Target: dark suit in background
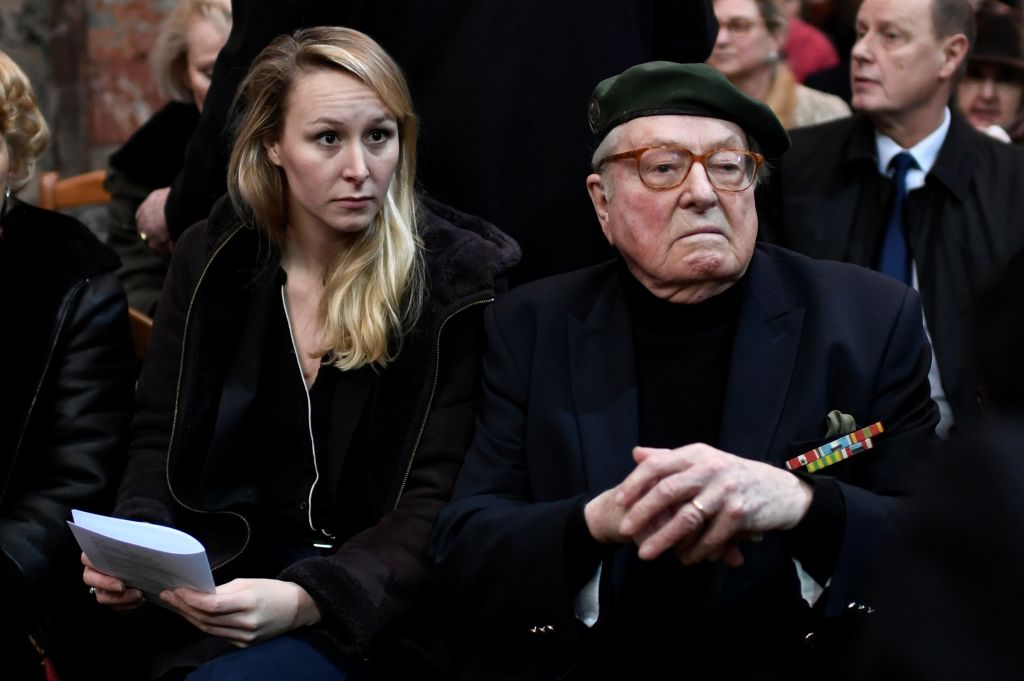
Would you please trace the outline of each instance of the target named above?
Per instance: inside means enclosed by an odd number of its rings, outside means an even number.
[[[165,211],[172,240],[190,225],[206,216],[215,199],[225,191],[228,142],[222,134],[234,92],[255,55],[276,36],[303,27],[328,24],[345,25],[370,34],[393,56],[406,73],[421,125],[419,179],[427,193],[439,200],[493,222],[519,242],[524,254],[518,279],[526,280],[599,262],[611,254],[596,224],[584,184],[594,140],[587,126],[587,105],[593,84],[634,64],[655,59],[701,63],[710,53],[718,30],[710,0],[609,0],[596,3],[583,1],[499,0],[291,0],[284,2],[233,0],[233,31],[219,56],[200,122],[187,152],[185,166],[173,186]]]
[[[1024,250],[1024,152],[977,132],[954,112],[947,137],[923,188],[909,192],[907,206],[908,243],[914,258],[923,306],[943,386],[957,424],[968,426],[978,420],[977,391],[967,365],[968,306],[974,290],[1004,266],[1014,254]],[[760,197],[761,237],[810,256],[872,266],[880,248],[893,182],[878,172],[873,128],[867,118],[859,116],[792,132],[793,145]]]
[[[484,395],[475,437],[449,507],[441,514],[436,537],[438,559],[466,611],[467,628],[481,639],[466,646],[471,652],[465,678],[554,678],[573,666],[579,677],[641,678],[675,667],[681,675],[713,673],[715,678],[830,678],[805,641],[838,624],[850,601],[860,599],[859,580],[886,525],[893,498],[909,489],[907,470],[939,418],[927,382],[929,350],[923,333],[917,293],[889,279],[842,264],[816,262],[773,246],[759,246],[741,283],[742,301],[731,355],[718,448],[782,467],[786,460],[824,443],[823,417],[833,408],[855,416],[860,427],[882,420],[886,430],[873,449],[817,473],[838,479],[846,512],[841,548],[829,589],[813,611],[802,601],[795,569],[780,532],[768,532],[761,543],[743,545],[745,565],[734,570],[710,561],[683,568],[672,551],[653,562],[638,561],[633,543],[609,550],[603,562],[600,620],[589,631],[576,619],[566,577],[566,528],[572,514],[596,493],[616,485],[634,467],[630,454],[639,437],[638,393],[631,319],[616,264],[605,264],[531,284],[508,294],[485,313],[489,347],[484,359]]]

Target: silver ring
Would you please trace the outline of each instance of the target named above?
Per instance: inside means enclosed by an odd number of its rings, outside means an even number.
[[[706,508],[697,498],[693,498],[690,502],[698,511],[703,518],[707,516]]]
[[[140,239],[144,242],[148,240],[149,236],[145,233],[140,231],[141,232],[138,232]]]
[[[91,595],[95,595],[97,592],[97,591],[96,587],[91,587],[89,588],[89,592]]]

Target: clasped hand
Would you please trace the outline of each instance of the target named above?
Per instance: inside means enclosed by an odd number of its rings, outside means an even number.
[[[765,531],[791,529],[802,519],[810,504],[812,493],[810,485],[791,474],[764,463],[742,458],[703,444],[693,444],[671,450],[642,447],[634,447],[633,454],[637,466],[619,485],[602,493],[587,504],[585,514],[588,527],[595,538],[604,543],[636,542],[641,559],[653,559],[673,548],[685,565],[711,559],[736,567],[744,562],[737,542],[745,538],[755,538]]]

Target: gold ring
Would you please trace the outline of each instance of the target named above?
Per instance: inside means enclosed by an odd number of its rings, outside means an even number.
[[[705,506],[696,498],[692,498],[690,503],[699,511],[702,517],[706,517],[707,514]]]
[[[139,234],[140,239],[144,242],[148,240],[149,236],[147,234],[140,231]]]

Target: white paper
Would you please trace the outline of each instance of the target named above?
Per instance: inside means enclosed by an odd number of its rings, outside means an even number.
[[[139,589],[150,600],[160,604],[159,595],[161,591],[184,586],[207,593],[214,593],[215,585],[205,550],[201,543],[189,534],[170,527],[110,517],[77,510],[72,510],[73,521],[68,523],[80,547],[98,571],[123,580],[130,587]]]

